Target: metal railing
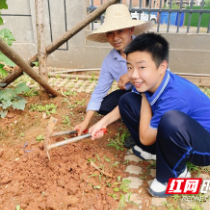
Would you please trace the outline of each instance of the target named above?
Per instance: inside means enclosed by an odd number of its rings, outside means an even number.
[[[182,28],[182,32],[187,33],[200,33],[201,23],[203,13],[204,14],[209,14],[209,17],[208,24],[205,28],[205,33],[209,33],[210,29],[210,9],[203,9],[204,7],[204,0],[201,1],[201,8],[199,9],[194,9],[193,6],[196,0],[191,0],[190,3],[190,8],[188,9],[184,8],[183,5],[184,1],[182,0],[179,1],[179,8],[173,9],[172,6],[174,2],[173,0],[170,0],[168,8],[163,8],[163,6],[164,0],[160,0],[159,4],[159,8],[152,8],[152,1],[154,2],[154,0],[150,0],[149,0],[149,4],[148,7],[143,8],[143,2],[145,5],[146,1],[147,0],[139,0],[138,2],[138,6],[132,7],[133,3],[133,0],[129,0],[129,4],[127,0],[127,6],[128,6],[131,13],[135,12],[139,13],[139,19],[141,19],[141,14],[144,13],[148,13],[148,20],[150,20],[150,14],[154,12],[158,14],[157,24],[153,27],[154,30],[155,28],[157,32],[163,32],[165,28],[165,27],[161,28],[161,13],[166,12],[168,13],[167,26],[165,32],[170,32],[170,27],[172,27],[170,23],[171,19],[171,14],[175,12],[176,14],[177,12],[177,22],[176,26],[173,26],[173,30],[172,32],[180,33],[180,28]],[[183,12],[185,16],[187,12],[188,14],[189,12],[188,22],[186,27],[181,27],[180,25],[181,15]],[[193,14],[198,12],[199,16],[198,21],[198,25],[194,27],[190,26],[191,24],[192,14]],[[93,2],[94,4],[94,0],[90,0],[90,4],[89,8],[93,7],[94,7]],[[101,21],[101,25],[103,22],[103,16],[100,16]],[[91,24],[91,28],[93,31],[94,27],[94,23]],[[101,4],[103,4],[103,0],[101,0]],[[192,28],[195,30],[190,30]],[[122,3],[122,0],[119,2]],[[90,12],[88,8],[87,10]],[[177,5],[177,0],[176,3]]]

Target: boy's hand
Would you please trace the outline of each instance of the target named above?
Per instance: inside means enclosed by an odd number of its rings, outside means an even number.
[[[89,129],[89,133],[91,133],[92,140],[93,140],[103,137],[104,133],[106,133],[106,127],[102,125],[102,124],[100,121],[94,125]]]
[[[77,130],[78,132],[78,136],[79,136],[87,129],[88,125],[84,120],[82,123],[81,121],[81,123],[76,125],[74,128],[74,130]]]
[[[127,76],[127,74],[125,74],[121,76],[118,82],[118,87],[121,89],[126,89],[125,85],[129,82],[129,80]]]

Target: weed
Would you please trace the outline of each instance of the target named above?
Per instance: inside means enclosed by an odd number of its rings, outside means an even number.
[[[56,111],[57,105],[53,104],[49,104],[44,106],[36,104],[32,104],[31,106],[30,104],[30,110],[33,111],[46,112],[47,116],[48,115],[56,113]]]
[[[87,159],[87,163],[94,162],[97,160],[89,158]]]
[[[109,179],[106,183],[107,188],[108,187],[111,187],[111,184]]]
[[[128,165],[129,164],[129,160],[127,160],[129,159],[125,160],[123,164]]]
[[[78,93],[71,91],[69,88],[69,90],[64,92],[64,94],[68,96],[71,95],[76,96],[77,94]],[[73,88],[73,85],[71,85],[70,88]]]
[[[193,164],[189,162],[186,163],[186,164],[188,168],[189,172],[199,171],[200,169],[200,167]]]
[[[117,160],[115,163],[110,166],[114,167],[119,167],[119,162]]]
[[[95,189],[101,189],[101,186],[99,185],[95,186],[92,187]]]
[[[148,175],[149,174],[145,173],[143,174],[138,178],[145,180],[146,180]]]
[[[106,145],[108,146],[112,146],[114,147],[118,150],[123,151],[124,149],[124,148],[123,144],[125,140],[129,135],[129,133],[127,129],[124,129],[122,135],[118,132],[115,136],[114,139],[108,139],[109,142],[110,143]]]
[[[121,182],[117,182],[113,184],[117,185],[121,185],[119,187],[115,187],[113,190],[116,192],[123,191],[121,192],[128,193],[128,190],[130,189],[128,185],[128,184],[132,182],[131,181],[126,179],[125,179]]]
[[[99,162],[100,160],[100,158],[98,154],[95,154],[98,160]]]
[[[168,210],[174,210],[173,205],[174,204],[170,204],[166,202],[163,202],[163,204],[167,209]]]
[[[61,122],[68,125],[70,125],[70,118],[68,116],[64,116],[63,119],[65,119]]]
[[[31,97],[36,96],[39,94],[38,91],[35,91],[36,88],[35,87],[29,90],[29,91],[24,93],[24,96],[31,98]]]
[[[20,205],[17,205],[16,208],[16,210],[24,210],[22,209],[21,209]]]
[[[196,204],[196,205],[192,207],[192,210],[203,210],[203,208]]]
[[[40,134],[40,135],[36,137],[36,141],[39,142],[43,142],[44,138],[43,134]]]
[[[156,161],[154,161],[149,165],[147,166],[148,170],[150,167],[152,169],[156,169]]]
[[[115,194],[107,194],[116,200],[117,198],[118,200],[118,196]]]
[[[182,196],[179,194],[174,194],[170,197],[174,199],[174,201],[179,201],[177,200],[181,199]]]
[[[108,157],[107,159],[105,154],[104,156],[103,156],[105,161],[110,162],[111,161]]]
[[[20,137],[24,137],[25,135],[25,134],[21,132]]]

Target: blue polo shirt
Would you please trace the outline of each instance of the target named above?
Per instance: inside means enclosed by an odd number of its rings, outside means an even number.
[[[151,128],[157,129],[160,120],[165,112],[172,110],[177,110],[181,111],[197,121],[199,123],[207,130],[210,132],[210,98],[206,95],[195,85],[189,81],[167,70],[162,82],[155,92],[153,94],[147,91],[145,94],[149,103],[150,103],[153,115],[150,124]],[[134,87],[132,91],[136,93],[140,93]]]

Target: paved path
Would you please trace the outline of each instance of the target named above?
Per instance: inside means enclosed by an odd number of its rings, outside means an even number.
[[[199,210],[203,209],[204,210],[209,210],[210,208],[210,199],[206,202],[197,202],[191,201],[195,198],[190,197],[187,195],[185,195],[189,197],[190,201],[182,201],[181,197],[178,201],[178,204],[179,208],[175,208],[171,202],[170,197],[166,198],[156,198],[149,195],[149,193],[145,198],[145,192],[142,196],[142,187],[145,183],[149,186],[153,179],[155,178],[156,174],[156,169],[152,169],[148,170],[148,176],[153,178],[151,180],[138,178],[142,175],[143,168],[137,165],[141,162],[144,161],[129,152],[131,151],[128,151],[126,157],[125,155],[124,160],[129,162],[129,163],[125,171],[129,173],[129,175],[126,179],[130,180],[131,182],[129,185],[130,189],[134,190],[135,192],[133,195],[132,193],[129,201],[131,201],[137,204],[134,208],[129,210],[140,209],[146,210],[145,209],[145,207],[142,207],[142,203],[146,200],[148,201],[149,200],[148,210],[151,209],[153,210],[158,209],[172,209],[191,210],[195,209]],[[205,179],[210,179],[210,175],[202,174],[200,174],[199,177]],[[210,190],[209,193],[205,194],[205,196],[210,196]],[[141,175],[137,177],[136,175]],[[128,200],[128,195],[126,197]]]

